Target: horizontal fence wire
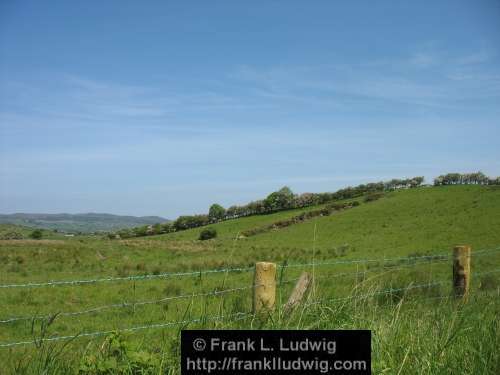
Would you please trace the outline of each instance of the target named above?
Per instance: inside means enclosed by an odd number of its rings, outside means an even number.
[[[418,285],[411,285],[407,287],[401,288],[391,288],[385,289],[381,291],[376,291],[372,293],[361,295],[356,295],[344,297],[336,298],[330,298],[322,299],[306,304],[306,306],[315,305],[324,302],[334,302],[350,300],[355,299],[363,299],[378,295],[388,294],[415,289],[424,288],[428,287],[441,285],[451,283],[448,281],[439,281],[439,282],[416,284]],[[475,274],[475,276],[482,276],[491,274],[496,273],[500,273],[500,269],[495,269],[497,270],[488,271]]]
[[[0,324],[10,323],[18,321],[38,319],[48,319],[55,316],[75,316],[103,311],[107,309],[133,307],[152,304],[159,304],[174,300],[183,299],[204,297],[221,295],[229,293],[256,288],[256,284],[251,286],[239,287],[222,290],[217,290],[205,293],[186,294],[182,295],[165,297],[160,299],[155,300],[131,302],[124,302],[96,307],[80,311],[70,312],[60,312],[38,316],[28,316],[4,318],[0,320]],[[420,263],[416,265],[412,264],[395,267],[383,266],[382,269],[372,270],[366,270],[358,272],[341,273],[339,274],[324,276],[315,276],[315,280],[322,279],[329,279],[350,276],[366,275],[375,271],[384,271],[382,274],[420,265],[427,265],[430,263]],[[281,281],[276,285],[292,283],[297,281],[301,278],[294,278]],[[436,261],[445,261],[448,259],[438,259]],[[375,276],[380,274],[375,274]]]
[[[247,272],[253,270],[253,267],[245,267],[205,270],[186,272],[173,272],[154,275],[142,275],[123,277],[110,277],[81,280],[53,281],[36,283],[12,284],[0,285],[0,288],[9,288],[66,285],[75,285],[114,281],[144,280],[162,278],[189,276],[200,276],[204,274],[235,272]],[[45,319],[61,316],[74,316],[91,313],[113,308],[120,308],[162,303],[173,300],[211,296],[215,296],[255,288],[256,285],[214,291],[206,293],[194,293],[167,297],[157,300],[117,303],[74,312],[64,312],[41,316],[32,316],[16,317],[0,320],[0,323],[7,323],[22,320]],[[433,262],[445,261],[451,258],[449,252],[440,254],[376,259],[357,259],[353,260],[287,264],[277,266],[283,269],[290,268],[324,266],[343,264],[357,264],[377,262],[387,263],[392,261],[405,262],[412,262],[406,265],[392,266],[382,266],[379,270],[390,272],[401,269],[429,263],[416,263],[415,260],[427,260]],[[363,295],[356,295],[345,297],[319,300],[306,304],[306,306],[316,305],[323,302],[335,302],[366,298],[378,295],[389,294],[408,290],[440,285],[447,283],[446,281],[407,286],[403,288],[392,288]],[[121,329],[120,331],[126,332],[152,328],[159,328],[182,324],[187,324],[209,319],[221,319],[225,316],[220,316],[186,321],[171,322]],[[73,336],[63,336],[41,339],[45,341],[55,341],[80,337],[105,335],[116,331],[108,331],[85,333]],[[484,249],[472,252],[471,257],[488,255],[500,249],[500,248]],[[371,273],[374,271],[367,269],[361,272],[345,273],[323,277],[330,278]],[[14,343],[0,344],[0,347],[5,347],[37,343],[37,340]],[[478,273],[474,276],[480,276],[500,272],[500,268],[492,271]],[[299,277],[279,282],[283,284],[297,281]],[[241,312],[233,315],[246,316],[250,314]],[[322,277],[315,277],[320,280]]]
[[[200,298],[210,296],[217,296],[240,291],[252,289],[256,286],[250,286],[240,287],[222,290],[217,290],[205,293],[194,293],[175,296],[170,296],[155,300],[140,301],[134,302],[125,302],[101,306],[80,311],[70,312],[58,312],[50,314],[37,316],[33,316],[13,317],[1,320],[0,323],[9,323],[17,321],[28,320],[50,319],[50,318],[62,316],[75,316],[103,311],[108,309],[117,308],[121,308],[141,306],[153,304],[159,304],[174,300]]]
[[[206,317],[189,320],[178,321],[138,326],[113,330],[82,333],[81,334],[65,336],[58,336],[38,339],[38,340],[25,341],[6,343],[0,343],[0,348],[10,347],[22,345],[39,344],[43,342],[47,342],[65,340],[70,340],[85,337],[94,337],[108,335],[117,332],[133,332],[142,330],[164,328],[179,325],[186,325],[192,323],[198,323],[206,321],[219,320],[232,317],[233,316],[241,318],[253,315],[252,313],[239,312],[235,314]]]
[[[35,282],[12,284],[0,284],[0,288],[42,287],[49,286],[72,285],[91,284],[103,282],[111,282],[130,281],[147,280],[163,278],[179,277],[190,276],[194,277],[206,274],[237,272],[246,272],[254,270],[254,265],[247,267],[242,267],[218,269],[204,270],[184,272],[175,272],[163,273],[156,275],[137,275],[121,277],[109,277],[78,280],[63,280],[40,282]],[[277,265],[280,268],[292,268],[314,266],[327,266],[341,264],[353,264],[378,262],[403,261],[412,262],[416,260],[426,260],[451,259],[449,252],[431,255],[414,256],[387,258],[358,259],[339,261],[315,262],[288,264]],[[495,252],[500,250],[500,246],[496,248],[474,251],[471,256],[473,257]]]
[[[232,314],[200,318],[196,319],[146,325],[106,331],[89,332],[71,336],[58,336],[46,338],[42,338],[38,340],[14,342],[8,343],[0,343],[0,348],[41,343],[47,341],[69,340],[81,337],[92,337],[106,335],[116,332],[132,332],[149,329],[160,328],[164,328],[177,325],[182,325],[210,320],[217,320],[227,318],[234,316],[239,317],[240,319],[254,315],[253,313],[240,312]],[[335,302],[364,299],[379,295],[384,295],[410,290],[446,284],[450,281],[442,281],[430,283],[412,285],[402,288],[391,288],[367,294],[336,298],[330,298],[318,300],[308,303],[303,306],[307,307],[317,305],[326,302]],[[476,274],[476,276],[482,276],[495,273],[499,273],[500,269],[488,271]],[[439,298],[445,298],[440,296]]]
[[[0,288],[11,288],[34,287],[56,286],[63,285],[72,285],[91,284],[103,282],[128,281],[147,280],[163,278],[168,278],[190,276],[194,277],[206,274],[233,272],[247,272],[252,270],[255,268],[253,267],[234,268],[218,269],[183,272],[177,272],[163,273],[155,275],[137,275],[122,277],[109,277],[79,280],[70,280],[39,282],[35,282],[15,284],[4,284],[0,285]]]
[[[294,264],[281,265],[278,267],[287,268],[301,267],[316,266],[325,266],[341,264],[348,264],[381,262],[384,263],[392,261],[400,261],[411,262],[415,260],[442,260],[451,259],[452,257],[448,252],[439,254],[416,256],[412,256],[389,258],[356,259],[354,260],[344,260],[336,261],[300,263]],[[481,256],[496,252],[500,250],[500,246],[496,248],[479,250],[471,253],[470,257]]]
[[[370,274],[371,276],[375,276],[384,275],[390,272],[411,268],[421,266],[428,266],[431,264],[436,264],[436,262],[444,262],[450,260],[441,258],[431,262],[422,263],[414,264],[410,264],[394,266],[381,266],[380,268],[370,269],[365,269],[362,271],[350,272],[334,274],[329,275],[325,276],[319,276],[315,275],[313,279],[332,279],[342,277],[352,276],[365,275]],[[295,278],[289,279],[281,283],[291,282],[299,280],[299,278]]]

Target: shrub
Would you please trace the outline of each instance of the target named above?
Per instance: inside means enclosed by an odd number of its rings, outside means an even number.
[[[199,236],[199,240],[206,240],[214,238],[217,236],[217,233],[215,229],[213,228],[206,228],[201,231]]]
[[[139,346],[127,341],[118,333],[111,333],[104,341],[96,353],[86,353],[81,360],[78,372],[81,375],[97,375],[120,374],[152,374],[157,372],[154,369],[160,365],[159,356],[149,352],[140,349]]]
[[[364,200],[366,202],[370,202],[375,201],[379,199],[383,196],[383,193],[377,192],[379,193],[372,193],[367,195]]]
[[[20,233],[15,231],[11,231],[6,233],[1,236],[1,239],[6,240],[15,240],[22,239],[25,237]]]
[[[43,235],[42,231],[39,229],[37,229],[33,231],[30,235],[31,238],[34,239],[41,239]]]
[[[345,206],[345,204],[339,203],[332,203],[326,206],[328,210],[332,211],[330,212],[337,211],[338,211],[344,208]]]

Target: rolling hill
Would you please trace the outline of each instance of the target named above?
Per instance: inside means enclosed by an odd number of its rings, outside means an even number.
[[[127,228],[169,221],[161,217],[153,216],[146,216],[142,217],[115,215],[103,213],[61,214],[49,214],[15,213],[13,214],[0,214],[0,223],[6,223],[51,230],[55,229],[59,231],[72,233],[81,232],[83,233],[112,231]]]
[[[498,323],[500,274],[500,188],[496,186],[456,186],[426,187],[389,192],[376,201],[366,202],[361,196],[359,206],[245,238],[240,236],[242,232],[290,218],[306,211],[317,210],[319,206],[229,220],[211,225],[218,233],[217,238],[205,241],[197,240],[202,228],[124,240],[111,240],[101,236],[81,236],[44,241],[0,241],[0,284],[17,286],[3,289],[2,318],[7,321],[0,332],[0,343],[33,340],[31,316],[57,316],[44,335],[64,337],[79,333],[106,332],[134,327],[157,327],[151,329],[122,331],[120,337],[144,352],[157,373],[162,373],[154,360],[166,357],[173,373],[178,373],[178,358],[171,348],[178,347],[178,328],[220,329],[224,328],[247,329],[373,329],[373,373],[398,373],[403,363],[407,374],[497,373],[497,348],[500,343],[500,327]],[[208,318],[252,311],[252,266],[259,261],[270,261],[279,264],[278,307],[272,318],[264,322],[248,319],[214,321]],[[449,300],[451,288],[451,249],[458,244],[472,245],[472,266],[471,303],[461,307]],[[71,342],[63,355],[52,362],[74,369],[81,365],[81,358],[107,363],[108,357],[99,358],[104,339],[100,335],[80,337]],[[312,298],[321,302],[300,309],[295,313],[285,315],[279,306],[286,301],[296,279],[305,270],[316,275]],[[28,369],[42,362],[41,349],[27,345],[25,349],[0,352],[0,360],[4,360],[12,367],[23,362]],[[74,283],[52,286],[52,281],[84,280],[83,284]],[[42,283],[35,287],[16,287],[27,283]],[[385,295],[376,294],[386,290],[401,291]],[[235,272],[220,271],[239,267]],[[62,340],[49,345],[64,345]]]
[[[218,248],[233,247],[241,250],[241,255],[246,257],[257,256],[261,249],[265,249],[267,255],[261,257],[271,259],[276,255],[279,259],[311,256],[304,252],[314,245],[320,252],[347,244],[358,251],[358,255],[374,256],[381,255],[404,255],[416,251],[429,251],[447,249],[454,244],[464,242],[476,247],[500,245],[500,186],[480,186],[470,185],[464,186],[424,187],[387,193],[384,197],[375,202],[363,203],[359,206],[330,216],[316,218],[305,222],[240,240],[234,241],[238,234],[253,228],[289,218],[305,210],[291,210],[268,215],[256,216],[227,221],[212,225],[218,231],[218,239],[214,241]],[[167,241],[196,241],[201,229],[197,228],[174,233],[150,237],[151,239]],[[310,206],[309,210],[318,209]]]

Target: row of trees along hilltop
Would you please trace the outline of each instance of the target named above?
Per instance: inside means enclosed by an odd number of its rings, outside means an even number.
[[[175,221],[165,223],[120,230],[115,234],[111,234],[110,237],[129,238],[157,234],[169,233],[203,226],[226,220],[255,215],[259,215],[297,208],[302,208],[361,196],[370,193],[387,191],[405,188],[412,188],[420,186],[425,178],[420,176],[407,179],[393,179],[389,181],[363,184],[353,187],[346,187],[335,192],[294,194],[290,188],[286,186],[268,195],[265,199],[253,201],[245,205],[240,206],[234,205],[226,209],[217,203],[210,206],[208,214],[190,215],[179,216]]]
[[[190,215],[179,216],[175,221],[166,223],[121,230],[115,234],[110,235],[113,239],[117,234],[119,238],[139,237],[148,235],[168,233],[204,226],[226,220],[255,215],[267,214],[280,211],[323,204],[357,197],[372,193],[419,187],[424,183],[424,177],[418,176],[413,178],[401,179],[393,179],[388,181],[371,183],[341,189],[335,192],[294,194],[290,188],[286,186],[268,195],[265,199],[253,201],[245,205],[240,206],[234,205],[226,209],[221,205],[216,203],[210,206],[208,214]],[[434,178],[434,185],[480,184],[485,185],[500,185],[500,177],[490,179],[481,172],[474,173],[450,173]]]
[[[445,175],[440,175],[434,179],[434,186],[449,185],[462,185],[466,184],[485,185],[500,185],[500,177],[495,178],[491,178],[485,175],[481,172],[474,173],[466,173],[462,174],[458,173],[449,173]]]

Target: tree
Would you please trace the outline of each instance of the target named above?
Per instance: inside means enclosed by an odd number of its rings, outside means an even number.
[[[162,232],[165,233],[170,233],[175,231],[175,229],[172,223],[171,222],[167,222],[163,224],[162,225]]]
[[[180,216],[174,221],[173,225],[176,231],[177,230],[183,230],[197,227],[209,224],[209,220],[208,215],[192,215],[190,216]]]
[[[142,226],[133,228],[134,235],[138,237],[146,236],[148,233],[148,225],[146,225]]]
[[[153,225],[152,230],[153,228],[153,233],[155,234],[159,234],[164,233],[163,228],[163,226],[159,223],[157,223]]]
[[[199,240],[206,240],[211,239],[217,237],[217,233],[215,229],[213,228],[206,228],[201,231],[199,236]]]
[[[30,235],[31,238],[33,239],[37,239],[37,240],[42,238],[43,236],[43,232],[39,229],[37,229],[33,231]]]
[[[414,188],[419,186],[423,183],[424,179],[424,177],[422,176],[416,176],[418,177],[414,177],[408,181],[409,187]]]
[[[268,212],[285,209],[292,208],[294,203],[295,197],[293,193],[289,187],[285,186],[279,190],[270,194],[264,201],[264,206]]]
[[[441,175],[437,177],[434,180],[434,185],[437,186],[444,185],[444,175]]]
[[[304,207],[312,205],[316,203],[317,201],[317,197],[315,194],[311,193],[303,193],[295,198],[295,205],[298,207]]]
[[[226,210],[220,205],[216,203],[210,206],[208,215],[211,222],[216,222],[221,220],[224,219],[224,218],[226,214]]]
[[[136,235],[134,230],[132,229],[124,228],[126,229],[119,230],[117,233],[118,237],[123,239],[135,237]]]
[[[234,205],[230,207],[229,207],[226,212],[226,217],[229,218],[234,218],[236,217],[237,207],[238,206]]]

